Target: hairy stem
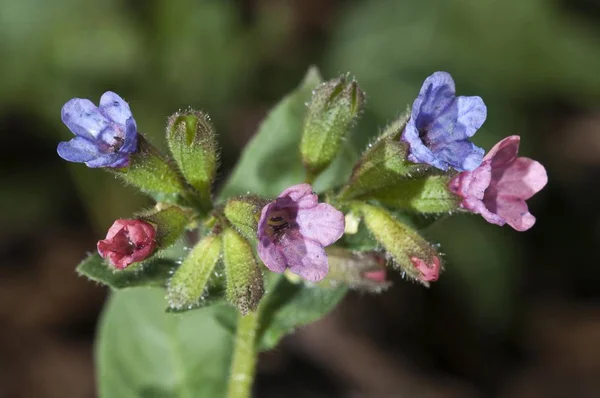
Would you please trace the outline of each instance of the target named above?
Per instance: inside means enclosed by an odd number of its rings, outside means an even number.
[[[304,182],[311,185],[313,184],[317,176],[317,174],[312,172],[309,170],[307,170],[306,173],[305,181]]]
[[[255,374],[255,368],[257,357],[256,342],[256,338],[259,316],[258,311],[239,317],[234,349],[233,357],[228,388],[228,398],[251,398],[252,386]]]

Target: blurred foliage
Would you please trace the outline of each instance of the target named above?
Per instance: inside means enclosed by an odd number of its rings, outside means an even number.
[[[326,61],[330,74],[345,69],[354,74],[369,96],[367,111],[378,121],[392,119],[413,101],[425,77],[435,70],[444,70],[453,74],[459,95],[480,95],[488,106],[488,118],[482,130],[475,136],[475,140],[488,147],[510,132],[527,135],[527,101],[561,98],[577,105],[585,105],[592,99],[598,101],[600,90],[600,81],[596,77],[600,64],[599,42],[600,34],[596,26],[559,9],[558,3],[550,0],[515,0],[482,2],[475,0],[444,1],[438,0],[410,1],[377,0],[357,3],[355,7],[347,9],[333,35]]]

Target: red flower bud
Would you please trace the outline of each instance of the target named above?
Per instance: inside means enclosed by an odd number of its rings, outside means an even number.
[[[115,221],[109,230],[105,239],[99,241],[97,245],[98,253],[112,265],[118,269],[124,269],[132,263],[142,261],[149,257],[155,249],[156,243],[155,239],[156,231],[152,225],[146,222],[135,219],[120,219]]]
[[[441,264],[440,260],[437,256],[433,256],[431,263],[427,263],[427,262],[417,257],[411,257],[411,261],[415,267],[419,270],[421,274],[420,278],[422,281],[429,282],[437,281],[440,272]]]

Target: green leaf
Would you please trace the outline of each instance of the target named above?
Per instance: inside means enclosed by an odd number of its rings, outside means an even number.
[[[306,109],[306,103],[311,100],[312,92],[322,80],[317,68],[311,67],[300,86],[290,93],[273,108],[261,125],[255,137],[249,142],[223,190],[220,194],[221,198],[245,194],[249,191],[268,196],[276,196],[284,189],[303,180],[305,172],[300,158],[299,147],[302,125]]]
[[[108,265],[97,253],[90,255],[78,265],[76,271],[81,275],[83,275],[92,280],[107,286],[113,289],[120,289],[143,286],[149,286],[164,287],[171,273],[177,266],[175,261],[161,258],[157,258],[140,264],[134,265],[124,270],[115,270]]]
[[[244,195],[250,192],[270,197],[274,197],[289,186],[303,182],[306,177],[299,150],[303,122],[306,111],[306,104],[311,100],[312,92],[322,80],[317,68],[311,67],[300,86],[290,93],[273,108],[261,125],[257,133],[244,150],[238,163],[220,194],[221,200],[236,195]],[[333,163],[316,181],[314,185],[316,191],[321,192],[343,183],[349,174],[356,155],[345,145],[340,154]]]
[[[291,282],[283,275],[273,275],[269,292],[263,299],[260,309],[260,323],[261,327],[258,334],[258,345],[260,350],[268,350],[274,348],[282,337],[291,332],[299,326],[316,321],[332,310],[346,294],[347,290],[346,286],[330,287],[324,287],[313,285],[306,285],[302,283],[295,284]]]
[[[168,314],[163,311],[166,306],[163,289],[141,288],[115,292],[110,298],[100,321],[96,350],[96,362],[100,398],[133,398],[146,397],[211,398],[224,396],[225,392],[233,341],[231,334],[216,321],[214,314],[235,310],[229,307],[216,306],[183,314]]]

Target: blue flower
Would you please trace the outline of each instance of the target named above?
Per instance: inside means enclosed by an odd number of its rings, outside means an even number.
[[[480,97],[455,96],[455,83],[448,72],[436,72],[426,79],[413,105],[410,118],[401,138],[409,144],[409,160],[416,163],[425,163],[446,171],[450,166],[459,171],[472,170],[478,167],[482,162],[484,150],[476,146],[469,140],[486,120],[487,108]]]
[[[118,95],[110,91],[103,94],[100,100],[100,106],[96,107],[92,102],[86,99],[74,98],[67,102],[63,107],[61,113],[61,119],[76,137],[69,141],[59,143],[57,150],[60,157],[70,162],[84,162],[90,168],[106,167],[117,168],[129,166],[129,155],[137,150],[137,127],[128,104]]]

